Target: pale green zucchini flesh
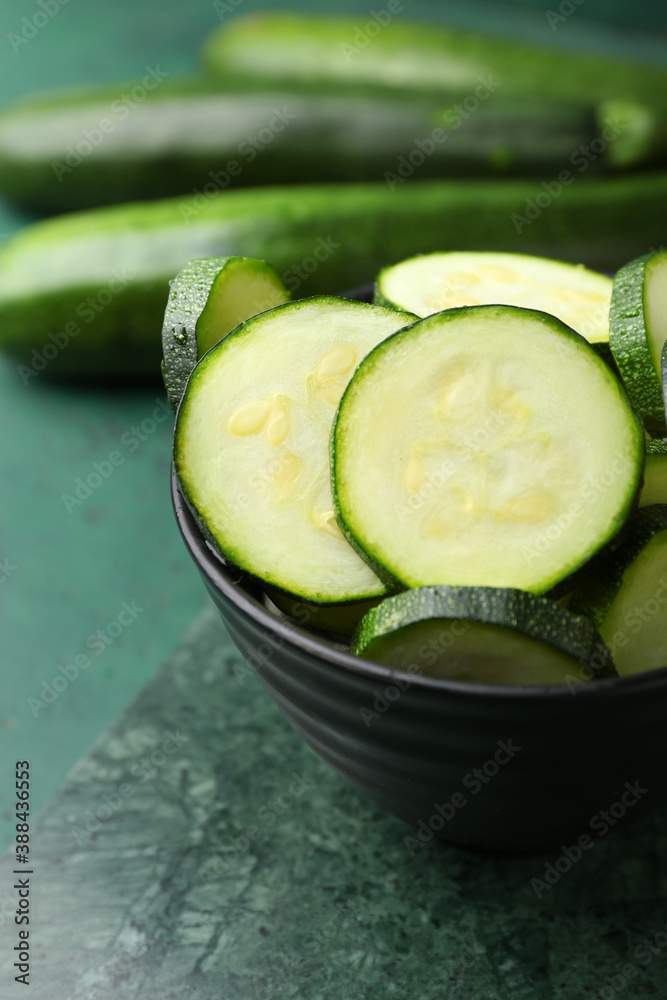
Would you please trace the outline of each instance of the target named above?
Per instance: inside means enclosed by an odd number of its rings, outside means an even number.
[[[457,681],[526,685],[569,684],[615,675],[612,659],[596,629],[588,619],[574,614],[550,600],[514,589],[447,587],[424,587],[388,598],[365,615],[353,639],[352,652],[403,671]]]
[[[422,317],[450,308],[486,304],[504,304],[539,310],[552,314],[574,329],[592,343],[609,343],[609,312],[613,283],[609,277],[581,266],[522,254],[476,252],[450,252],[428,254],[411,258],[381,271],[376,281],[375,300],[378,304],[406,310]]]
[[[667,667],[667,504],[639,509],[628,522],[617,544],[602,552],[590,565],[571,601],[570,607],[579,613],[588,615],[597,625],[602,636],[612,652],[619,674],[626,675]]]
[[[337,404],[358,362],[379,342],[415,317],[361,303],[324,296],[279,306],[242,324],[202,358],[190,377],[177,417],[174,447],[175,467],[185,496],[208,537],[230,562],[272,586],[305,601],[325,605],[369,600],[385,593],[384,585],[346,542],[335,521],[328,471],[328,442]]]
[[[506,306],[479,306],[445,311],[422,320],[381,343],[359,366],[340,403],[332,439],[332,482],[339,524],[352,544],[384,579],[404,588],[438,584],[507,587],[545,593],[582,565],[620,530],[634,503],[644,471],[644,433],[618,380],[584,339],[548,314]]]
[[[644,481],[639,503],[640,508],[657,504],[667,504],[667,442],[660,440],[651,440],[646,443],[646,461]]]

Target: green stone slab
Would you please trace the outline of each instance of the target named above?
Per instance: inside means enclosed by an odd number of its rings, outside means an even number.
[[[252,672],[242,667],[225,629],[209,611],[138,697],[80,761],[33,827],[32,963],[31,1000],[353,1000],[570,1000],[611,996],[609,984],[637,974],[614,994],[629,999],[667,997],[667,909],[667,809],[606,835],[538,898],[531,885],[558,857],[499,858],[432,841],[410,852],[403,838],[416,832],[367,802],[314,756],[287,725]],[[14,996],[11,952],[17,930],[10,921],[16,902],[10,857],[0,864],[0,996]]]

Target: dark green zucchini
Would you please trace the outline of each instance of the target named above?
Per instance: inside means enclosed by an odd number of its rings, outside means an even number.
[[[400,670],[451,680],[497,684],[541,685],[570,683],[617,676],[609,651],[592,623],[547,599],[515,589],[451,587],[440,586],[421,588],[387,598],[364,616],[352,640],[353,653]]]
[[[649,253],[627,264],[618,271],[614,280],[610,314],[610,346],[617,366],[632,401],[651,435],[657,437],[667,434],[661,365],[664,346],[667,339],[667,250]]]
[[[276,89],[256,81],[152,80],[153,90],[140,83],[109,85],[28,98],[0,112],[0,193],[31,209],[61,211],[132,200],[157,198],[267,183],[381,180],[397,185],[413,175],[426,177],[514,174],[556,175],[569,166],[572,151],[592,143],[599,132],[595,106],[519,100],[503,101],[502,93],[452,128],[447,106],[438,96],[394,95],[366,88],[362,93],[297,85]],[[595,160],[598,168],[609,162],[607,153]]]
[[[583,95],[592,102],[615,101],[645,104],[648,112],[610,142],[621,163],[627,154],[632,161],[640,149],[664,162],[667,156],[667,70],[662,66],[622,59],[617,56],[571,51],[485,35],[429,23],[410,22],[386,9],[339,17],[322,17],[280,12],[257,13],[225,23],[210,36],[203,51],[204,67],[211,73],[247,72],[279,86],[295,80],[317,81],[334,85],[374,82],[392,90],[435,90],[452,95],[452,110],[459,122],[478,109],[487,87],[500,84],[504,98],[525,97],[555,101],[580,101]],[[585,170],[607,145],[602,128],[595,146],[573,150],[580,169]]]
[[[162,331],[163,364],[162,369],[165,386],[172,409],[177,410],[190,374],[200,357],[243,321],[265,310],[287,302],[290,296],[274,270],[265,261],[244,257],[228,257],[191,261],[171,282]]]
[[[446,249],[501,250],[551,256],[611,272],[652,243],[657,244],[667,230],[667,172],[652,175],[577,182],[551,197],[535,181],[416,181],[391,191],[385,183],[243,190],[101,209],[41,222],[18,233],[0,245],[0,348],[13,356],[24,382],[43,372],[80,377],[158,374],[160,362],[160,332],[170,279],[191,259],[234,255],[264,258],[275,268],[288,290],[300,296],[321,292],[339,292],[371,281],[383,266],[418,253]]]

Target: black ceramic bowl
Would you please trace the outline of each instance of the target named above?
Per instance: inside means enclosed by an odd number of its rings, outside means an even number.
[[[256,583],[225,563],[203,537],[184,501],[172,471],[172,498],[177,521],[186,545],[235,642],[294,729],[315,752],[353,784],[411,825],[406,834],[425,841],[434,835],[473,847],[513,852],[532,852],[570,847],[584,834],[594,839],[662,800],[667,782],[667,668],[631,677],[574,686],[502,687],[440,680],[396,671],[350,655],[346,649],[269,610]]]

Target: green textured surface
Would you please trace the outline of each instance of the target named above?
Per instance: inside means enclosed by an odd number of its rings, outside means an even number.
[[[377,656],[378,661],[401,668],[400,658],[391,657],[392,640],[397,638],[399,645],[404,631],[409,635],[410,627],[429,620],[485,623],[491,626],[503,626],[533,640],[542,642],[570,657],[590,676],[617,676],[610,654],[590,621],[572,614],[569,610],[546,598],[509,588],[426,586],[387,598],[365,615],[353,639],[352,652],[369,660],[375,659],[374,643],[385,650],[385,656]],[[414,657],[418,658],[420,631],[412,630],[415,636]],[[447,675],[445,653],[443,675]]]
[[[24,388],[11,364],[0,366],[0,407],[4,432],[0,446],[0,557],[18,568],[0,587],[0,628],[3,639],[3,702],[0,717],[0,754],[4,761],[29,757],[34,765],[33,804],[38,809],[91,742],[143,684],[203,602],[203,593],[173,525],[168,498],[169,427],[165,421],[87,502],[68,515],[59,497],[118,445],[121,434],[151,413],[160,386],[139,392],[97,392],[53,387],[40,377]],[[423,962],[446,969],[431,949],[446,945],[451,955],[478,933],[487,941],[498,972],[485,965],[465,975],[470,997],[546,997],[540,987],[551,977],[556,995],[568,1000],[578,994],[573,979],[591,952],[587,982],[598,988],[625,963],[632,945],[664,928],[664,909],[658,895],[667,878],[657,845],[667,834],[664,816],[600,844],[569,881],[545,896],[540,907],[530,899],[515,912],[502,892],[517,889],[539,868],[485,860],[482,869],[462,852],[421,853],[409,869],[393,862],[406,859],[398,823],[385,819],[375,833],[375,812],[322,768],[318,772],[340,797],[335,813],[328,798],[313,799],[306,834],[289,823],[278,837],[264,839],[261,859],[248,856],[228,897],[233,924],[245,920],[243,946],[227,958],[240,971],[250,950],[258,977],[284,970],[259,923],[265,913],[278,948],[289,954],[291,927],[307,920],[322,928],[334,897],[356,897],[358,917],[320,950],[319,986],[301,994],[311,1000],[345,994],[322,979],[330,968],[361,982],[357,995],[390,997],[393,970],[399,969],[403,987]],[[157,65],[175,75],[194,69],[201,41],[221,20],[209,0],[167,5],[158,0],[72,0],[14,52],[8,37],[38,5],[8,0],[0,6],[0,104],[48,88],[132,78]],[[511,6],[412,0],[410,17],[431,17],[565,46],[604,48],[666,62],[667,8],[649,0],[629,6],[622,0],[589,0],[554,31],[546,21],[543,0],[519,0],[533,9],[523,21]],[[244,755],[259,750],[258,769],[289,740],[291,767],[316,766],[260,691],[240,721],[247,729],[233,728],[230,748],[239,766],[220,801],[220,819],[234,831],[252,820],[256,799],[248,799]],[[82,653],[88,634],[115,618],[123,601],[137,600],[147,610],[51,707],[34,717],[27,704],[72,656]],[[71,922],[70,947],[90,938],[93,947],[105,948],[114,928],[88,924],[84,910],[73,920],[81,889],[57,883],[58,862],[74,844],[66,822],[59,820],[50,835],[50,864],[44,859],[42,869],[58,896],[49,902],[54,930]],[[625,991],[624,996],[664,996],[665,967],[656,957],[639,992]],[[137,869],[131,866],[118,884],[127,918],[127,942],[135,940],[128,898]],[[137,871],[161,874],[156,845],[147,833]],[[9,771],[4,768],[0,792],[0,843],[8,840]],[[0,204],[0,240],[29,219]],[[593,24],[584,15],[644,28],[642,36]],[[173,892],[178,896],[180,827],[170,857]],[[125,853],[112,861],[114,880],[133,851],[123,840],[108,845]],[[403,925],[422,935],[418,963],[411,958]],[[252,794],[264,800],[276,788],[269,773]],[[369,5],[340,1],[337,11],[358,11],[363,24]],[[423,1000],[456,993],[456,977]],[[156,934],[170,925],[154,920],[147,900],[143,912]],[[108,871],[92,859],[104,892],[109,892]],[[244,0],[238,11],[285,5]],[[47,972],[40,973],[42,996],[59,1000],[49,989]],[[299,995],[283,974],[282,996]],[[313,9],[313,2],[290,0],[291,9]],[[396,900],[395,922],[385,920],[391,901]],[[90,1000],[92,992],[82,987],[75,1000]],[[63,936],[50,952],[66,953]],[[52,821],[46,815],[40,836],[45,838]],[[553,911],[556,892],[561,895],[562,911]],[[258,873],[250,883],[243,869]],[[95,955],[81,960],[95,968]],[[68,783],[61,802],[73,794]],[[378,977],[365,993],[362,984]]]
[[[294,734],[249,669],[243,670],[218,619],[207,615],[129,710],[76,766],[34,830],[33,940],[36,948],[29,996],[38,1000],[524,1000],[609,1000],[610,978],[626,1000],[667,997],[665,910],[667,814],[664,807],[631,826],[623,818],[613,831],[598,822],[590,831],[590,846],[570,867],[562,854],[498,858],[431,841],[418,846],[415,829],[379,811],[318,760]],[[0,974],[5,982],[16,931],[8,922],[0,930]],[[2,887],[12,885],[7,856],[0,863]],[[4,915],[16,893],[0,894]]]

